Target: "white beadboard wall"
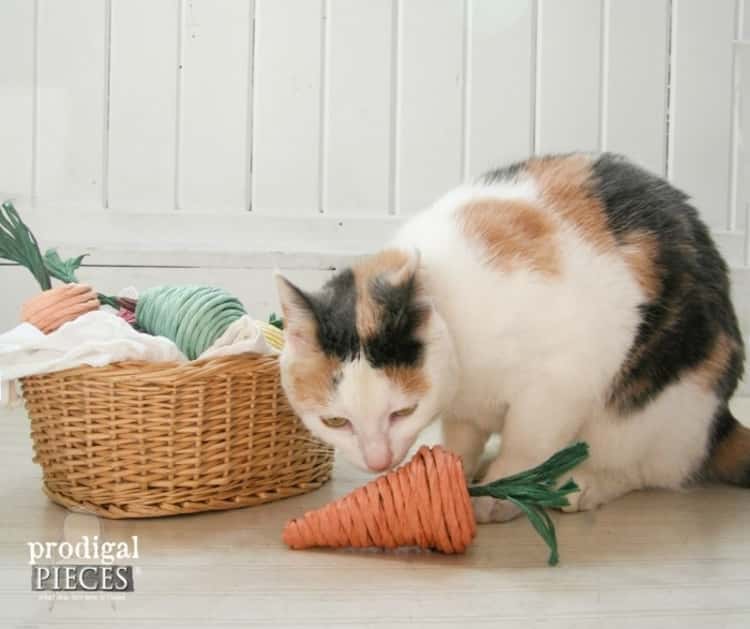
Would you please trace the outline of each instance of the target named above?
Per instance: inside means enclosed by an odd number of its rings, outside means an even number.
[[[750,204],[750,158],[742,141],[743,121],[750,118],[750,49],[738,41],[750,36],[749,0],[77,0],[1,0],[0,7],[0,197],[13,199],[43,243],[60,247],[65,254],[92,252],[83,275],[103,290],[176,281],[211,281],[235,290],[260,317],[276,306],[269,271],[277,265],[302,282],[314,286],[337,265],[377,248],[402,220],[454,185],[489,168],[536,153],[578,150],[622,152],[690,192],[735,270],[735,290],[745,329],[750,331],[750,240],[747,215]],[[20,301],[35,288],[22,270],[0,265],[0,329],[14,322]]]

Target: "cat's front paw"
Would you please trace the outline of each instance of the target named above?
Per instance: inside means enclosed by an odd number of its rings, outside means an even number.
[[[484,496],[482,497],[473,497],[472,501],[475,518],[478,523],[506,522],[515,518],[521,514],[521,510],[515,505],[509,501],[496,499],[491,497]]]
[[[595,477],[585,472],[581,471],[573,475],[575,481],[580,490],[566,495],[569,505],[561,508],[563,512],[572,513],[592,510],[598,507],[607,500],[600,490],[599,485]]]

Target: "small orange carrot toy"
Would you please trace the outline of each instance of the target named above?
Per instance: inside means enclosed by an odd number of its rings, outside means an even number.
[[[34,325],[45,334],[53,332],[66,322],[71,321],[88,312],[99,309],[100,303],[96,293],[88,285],[74,284],[64,284],[39,293],[24,303],[21,312],[21,320]]]
[[[420,448],[409,462],[323,507],[288,522],[283,533],[283,541],[294,550],[315,547],[376,547],[392,549],[401,546],[415,546],[447,553],[464,553],[477,531],[470,496],[487,496],[511,501],[524,512],[550,548],[549,565],[558,563],[557,541],[553,522],[544,509],[568,506],[567,495],[579,489],[571,479],[558,488],[555,481],[589,456],[587,443],[577,443],[559,452],[540,465],[530,470],[483,485],[466,487],[461,458],[439,446]]]

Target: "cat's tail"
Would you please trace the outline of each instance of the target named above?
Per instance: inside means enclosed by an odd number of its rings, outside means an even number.
[[[734,417],[729,409],[724,409],[718,418],[713,446],[707,464],[709,475],[717,480],[731,484],[750,488],[750,428],[743,425]]]

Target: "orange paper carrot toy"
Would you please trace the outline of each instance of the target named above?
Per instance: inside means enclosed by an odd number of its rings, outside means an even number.
[[[75,319],[81,315],[99,308],[100,303],[96,293],[89,286],[78,284],[64,284],[44,291],[28,300],[22,305],[21,320],[34,325],[45,334],[49,334],[59,328],[62,324]]]
[[[463,553],[474,538],[476,526],[470,496],[488,496],[513,502],[524,512],[550,548],[549,564],[554,566],[558,562],[557,542],[553,523],[545,509],[568,506],[567,495],[579,489],[571,479],[558,488],[557,479],[588,457],[588,445],[579,442],[559,452],[540,465],[530,470],[483,485],[467,487],[461,458],[439,446],[421,448],[409,462],[319,509],[287,523],[283,533],[283,541],[294,550],[315,547],[376,547],[392,549],[401,546],[415,546],[447,553]]]

